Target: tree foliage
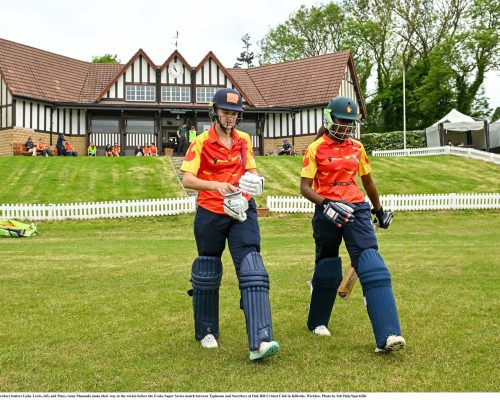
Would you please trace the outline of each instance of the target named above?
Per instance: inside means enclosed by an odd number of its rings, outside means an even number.
[[[500,2],[496,0],[345,0],[342,6],[334,3],[307,8],[303,5],[285,22],[271,29],[259,43],[261,47],[260,62],[266,63],[290,60],[348,49],[352,51],[363,92],[367,101],[369,120],[365,125],[366,131],[392,131],[403,129],[403,74],[405,78],[407,129],[423,129],[454,108],[464,113],[480,117],[490,114],[483,86],[486,72],[500,68]],[[367,93],[366,89],[369,76],[375,81],[373,93]]]
[[[362,89],[366,87],[367,80],[373,65],[372,60],[359,36],[352,34],[360,27],[355,19],[350,18],[343,8],[333,2],[328,4],[309,8],[302,6],[285,22],[272,29],[259,43],[261,50],[259,60],[261,64],[267,64],[292,60],[350,49],[356,62],[357,71]]]
[[[118,58],[116,54],[112,55],[107,53],[105,55],[101,56],[93,56],[92,59],[92,63],[99,64],[118,64],[121,62]]]
[[[361,133],[361,139],[365,149],[368,154],[370,154],[375,150],[396,150],[404,147],[404,131],[393,131],[395,132],[373,133]],[[406,131],[406,143],[408,148],[419,148],[426,147],[426,140],[425,131],[421,130],[416,131]]]
[[[500,120],[500,107],[496,107],[496,108],[491,118],[491,121],[492,123],[498,121],[496,120]]]
[[[243,49],[244,47],[244,51],[240,53],[240,55],[237,59],[237,61],[234,66],[234,68],[240,68],[244,63],[248,69],[249,68],[253,67],[253,61],[254,57],[255,57],[253,52],[250,52],[250,47],[251,45],[250,40],[250,36],[247,32],[241,39],[242,40],[244,44]]]

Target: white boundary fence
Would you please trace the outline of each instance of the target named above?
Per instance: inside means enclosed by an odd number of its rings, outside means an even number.
[[[38,205],[26,204],[0,204],[0,219],[35,220],[39,221],[50,220],[114,218],[177,215],[196,212],[196,197],[187,197],[182,198],[132,201]],[[379,197],[385,209],[406,211],[419,210],[447,210],[470,209],[500,209],[500,194],[455,194],[450,194],[383,195]],[[314,213],[314,204],[302,196],[267,196],[267,207],[271,212],[292,213]]]
[[[450,146],[442,146],[440,147],[421,148],[392,150],[376,150],[372,152],[373,156],[382,156],[386,157],[391,156],[421,156],[444,155],[454,155],[459,156],[500,164],[500,155],[470,148]]]
[[[384,195],[380,196],[381,202],[385,209],[395,211],[437,210],[479,209],[500,209],[500,193],[486,194],[452,194],[426,194],[404,195]],[[310,213],[314,212],[314,204],[303,197],[299,196],[267,196],[267,206],[270,212],[295,213]]]
[[[161,199],[129,201],[86,203],[60,204],[37,205],[27,204],[16,205],[4,204],[0,204],[0,218],[5,219],[32,220],[49,220],[82,219],[114,218],[131,217],[158,216],[192,213],[196,210],[196,201],[195,197],[186,197],[184,198]]]

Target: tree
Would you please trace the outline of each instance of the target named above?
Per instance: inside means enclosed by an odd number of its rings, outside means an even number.
[[[496,122],[498,120],[500,120],[500,107],[496,107],[496,108],[491,118],[491,123]]]
[[[259,43],[261,50],[259,60],[261,64],[266,64],[286,61],[315,56],[343,50],[351,50],[356,66],[362,90],[364,90],[374,62],[366,50],[367,46],[355,33],[360,27],[356,19],[349,18],[343,7],[333,2],[325,5],[308,7],[302,6],[285,22],[270,30],[267,34]]]
[[[234,68],[240,68],[242,64],[246,64],[247,69],[248,68],[253,67],[253,65],[254,53],[249,50],[251,45],[250,40],[250,36],[247,32],[241,39],[242,40],[244,44],[243,49],[244,47],[244,51],[240,53],[240,55],[237,59],[238,63],[235,63]]]
[[[386,0],[348,0],[349,12],[359,18],[361,29],[357,32],[369,45],[376,63],[377,88],[375,95],[367,105],[371,120],[368,126],[376,131],[402,129],[402,123],[402,72],[406,73],[407,123],[409,129],[421,129],[453,108],[467,114],[483,115],[489,111],[482,89],[485,72],[499,67],[499,4],[497,0],[444,0],[440,1],[422,0],[397,0],[393,2]]]
[[[457,94],[457,109],[467,114],[471,113],[475,99],[484,81],[485,73],[492,69],[498,69],[500,65],[500,3],[496,0],[475,0],[467,15],[467,28],[460,34],[450,39],[454,57],[450,57],[446,60],[452,69],[455,81]]]
[[[105,55],[101,56],[93,56],[92,59],[92,63],[99,64],[119,64],[121,61],[118,59],[116,53],[114,56],[110,54],[106,53]]]
[[[401,130],[403,126],[403,74],[405,74],[407,129],[422,129],[454,108],[464,113],[483,116],[490,111],[482,88],[486,72],[500,67],[500,2],[496,0],[345,0],[341,6],[334,3],[310,8],[303,6],[285,22],[270,30],[261,41],[260,63],[278,62],[313,56],[339,50],[350,49],[353,55],[362,91],[366,94],[366,82],[371,75],[376,81],[375,93],[366,95],[369,120],[363,127],[369,131],[388,131]]]
[[[425,62],[431,50],[442,41],[446,32],[454,32],[457,28],[458,21],[463,12],[464,4],[470,0],[363,0],[347,0],[346,4],[347,10],[351,17],[357,21],[358,29],[352,31],[352,34],[359,37],[358,41],[365,44],[368,54],[375,61],[376,93],[380,93],[391,84],[392,79],[400,80],[403,70],[407,73],[409,68],[424,59],[424,67],[430,67]]]

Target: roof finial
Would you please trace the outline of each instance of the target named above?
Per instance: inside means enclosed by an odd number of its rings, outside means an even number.
[[[174,41],[175,49],[176,51],[178,46],[179,33],[180,32],[176,31],[176,35],[174,36],[175,42]]]

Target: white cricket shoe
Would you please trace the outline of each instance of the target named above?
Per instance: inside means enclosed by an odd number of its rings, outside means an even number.
[[[319,336],[331,336],[331,334],[327,327],[323,325],[320,325],[313,330],[313,333]]]
[[[249,357],[251,361],[259,360],[275,355],[279,352],[279,345],[276,341],[272,341],[270,342],[261,342],[260,347],[259,345],[259,350],[254,351],[250,351],[250,355]]]
[[[403,349],[406,344],[405,339],[401,336],[393,335],[389,335],[386,341],[386,342],[385,346],[381,349],[377,347],[375,350],[376,353],[382,352],[383,354],[384,352],[397,351]]]
[[[200,342],[201,346],[204,348],[208,349],[217,348],[218,346],[217,340],[215,338],[212,334],[207,334]]]

